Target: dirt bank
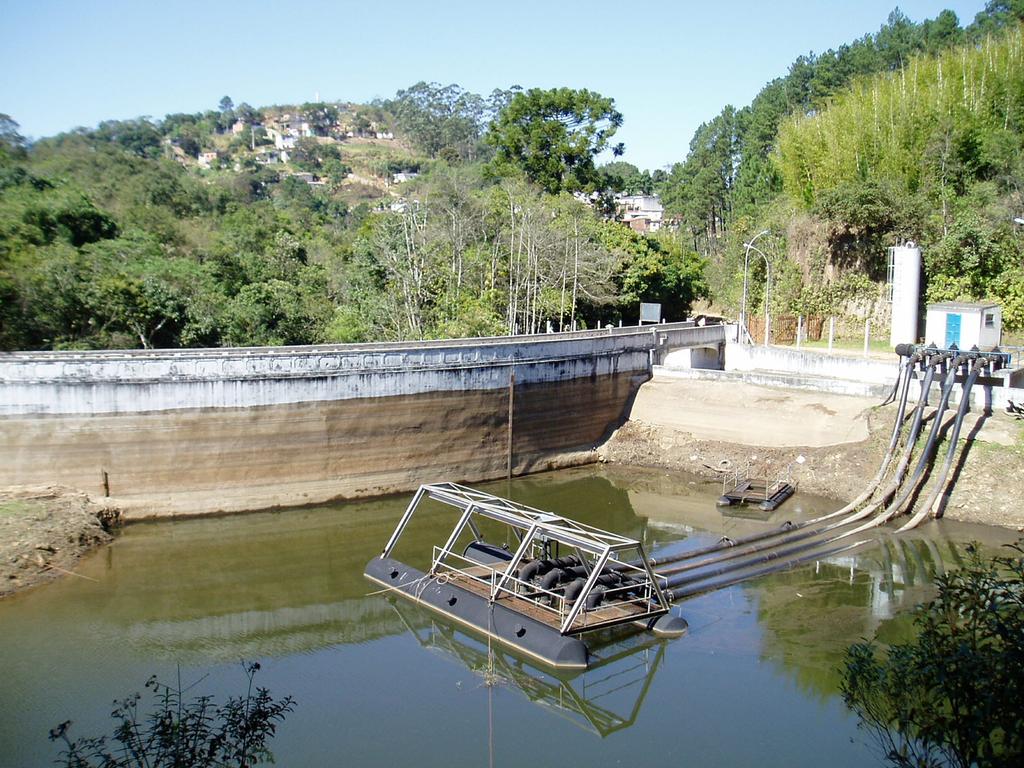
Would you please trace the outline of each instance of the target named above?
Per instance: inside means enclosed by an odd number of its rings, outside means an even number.
[[[91,503],[85,494],[57,487],[0,490],[0,599],[18,591],[74,572],[74,566],[82,555],[110,540],[109,528],[116,520],[116,512]]]
[[[630,418],[599,450],[602,462],[681,469],[705,476],[719,478],[749,464],[751,476],[775,476],[788,469],[801,489],[845,502],[855,497],[876,474],[895,416],[895,407],[878,408],[872,401],[836,395],[801,392],[745,385],[744,396],[738,399],[727,384],[690,381],[658,381],[642,386]],[[963,432],[971,439],[963,440],[953,467],[963,462],[945,513],[946,518],[1024,530],[1024,444],[1021,440],[1021,424],[1005,414],[992,414],[975,429],[976,418],[966,422]],[[820,417],[824,413],[834,425],[835,444],[822,446]],[[708,418],[716,410],[728,411],[727,420]],[[860,428],[868,437],[843,443]],[[734,439],[738,424],[742,426],[742,437]],[[945,456],[945,445],[940,448],[940,460]]]

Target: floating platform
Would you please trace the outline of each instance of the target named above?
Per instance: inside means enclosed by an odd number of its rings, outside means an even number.
[[[640,542],[559,516],[451,483],[421,485],[381,555],[369,562],[364,575],[394,595],[405,597],[487,637],[554,668],[582,669],[588,667],[589,655],[585,634],[627,624],[665,636],[678,636],[686,632],[686,621],[669,613],[669,605]],[[418,570],[390,556],[419,505],[428,499],[456,508],[460,515],[444,546],[434,548],[429,570]],[[500,546],[483,539],[485,529],[493,540],[506,542]]]
[[[794,494],[796,488],[788,482],[768,482],[767,480],[746,478],[736,483],[732,489],[724,492],[717,502],[717,506],[728,506],[748,504],[756,504],[760,509],[768,512],[773,511]]]
[[[365,576],[378,584],[395,588],[398,593],[460,625],[477,631],[487,637],[514,648],[519,652],[551,666],[570,669],[585,669],[588,665],[588,650],[586,644],[577,637],[563,635],[548,623],[526,615],[501,603],[491,604],[487,596],[462,584],[427,578],[427,574],[390,558],[378,558],[368,563]]]

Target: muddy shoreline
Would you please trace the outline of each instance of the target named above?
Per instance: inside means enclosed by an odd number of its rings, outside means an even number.
[[[25,589],[62,577],[79,578],[74,569],[80,557],[112,540],[112,530],[118,523],[118,512],[105,506],[93,503],[86,494],[62,487],[27,487],[0,491],[0,599]]]

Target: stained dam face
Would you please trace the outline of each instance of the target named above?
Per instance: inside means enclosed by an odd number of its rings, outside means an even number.
[[[0,359],[0,485],[63,485],[117,500],[128,517],[193,514],[291,505],[396,492],[439,480],[473,481],[504,476],[510,459],[516,474],[591,460],[593,447],[620,422],[637,387],[649,377],[652,357],[676,335],[676,344],[716,344],[722,327],[693,328],[682,324],[611,332],[392,345],[87,353],[16,353]]]

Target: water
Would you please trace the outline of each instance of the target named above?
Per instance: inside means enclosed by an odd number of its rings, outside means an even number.
[[[676,609],[691,623],[690,635],[670,642],[640,636],[600,650],[604,665],[577,675],[553,675],[448,627],[413,605],[376,596],[361,574],[365,563],[381,549],[409,499],[395,498],[276,513],[128,526],[111,546],[80,563],[81,578],[71,577],[0,603],[0,712],[0,766],[51,765],[57,754],[46,733],[60,721],[73,720],[72,736],[109,732],[109,702],[141,689],[152,673],[169,682],[177,676],[220,699],[243,690],[242,658],[263,663],[257,682],[298,701],[271,745],[280,766],[322,766],[581,765],[695,765],[859,766],[877,764],[876,755],[837,695],[838,668],[845,646],[877,631],[889,641],[908,636],[907,609],[930,596],[933,575],[955,565],[967,540],[982,540],[989,548],[1013,540],[1012,532],[942,522],[912,536],[883,535],[873,547],[687,601]],[[485,486],[487,490],[641,539],[651,551],[712,541],[724,532],[740,536],[764,523],[722,513],[713,504],[721,487],[674,473],[593,466]],[[419,567],[455,521],[438,507],[415,521],[396,553]],[[773,523],[831,512],[836,503],[799,495],[767,519]]]

